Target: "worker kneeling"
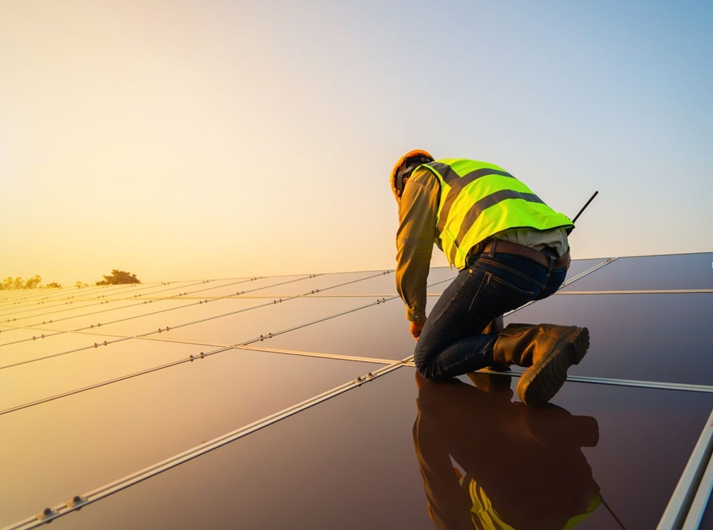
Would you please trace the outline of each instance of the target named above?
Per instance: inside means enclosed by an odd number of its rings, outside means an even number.
[[[551,209],[522,182],[494,164],[464,159],[435,160],[428,152],[418,150],[407,153],[395,165],[391,174],[391,186],[399,206],[396,281],[398,292],[406,305],[411,334],[418,340],[414,356],[418,371],[430,380],[444,380],[486,367],[501,367],[512,364],[528,368],[518,382],[518,395],[525,404],[536,406],[546,404],[563,385],[569,366],[580,363],[589,345],[588,329],[575,326],[511,324],[502,330],[502,315],[529,302],[549,297],[563,284],[570,261],[567,234],[574,226],[566,216]],[[427,277],[434,242],[445,254],[450,264],[459,270],[458,276],[444,291],[427,318],[425,314]]]

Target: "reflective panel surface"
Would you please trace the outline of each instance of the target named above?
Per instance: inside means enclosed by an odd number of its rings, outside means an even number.
[[[674,289],[713,289],[713,253],[700,253],[660,256],[652,256],[620,258],[568,287],[569,290],[651,290]]]
[[[211,312],[210,306],[197,299],[159,299],[130,302],[125,306],[113,306],[107,309],[96,309],[92,312],[88,309],[73,315],[69,318],[64,317],[40,327],[46,330],[84,330],[88,329],[112,333],[114,328],[121,324],[121,328],[134,330],[133,334],[153,318],[167,320],[174,319],[192,320],[209,316]],[[222,301],[210,300],[214,303]]]
[[[237,296],[241,293],[258,295],[276,286],[287,285],[293,285],[298,286],[310,280],[308,274],[296,275],[270,277],[258,277],[250,279],[238,279],[218,285],[209,285],[204,289],[193,292],[187,292],[185,296],[190,299],[195,298],[195,299],[227,296]]]
[[[379,276],[383,273],[376,271],[370,272],[354,272],[317,274],[313,275],[309,274],[286,276],[277,276],[257,280],[251,284],[244,284],[238,285],[234,288],[226,288],[205,293],[210,296],[235,295],[239,292],[241,297],[261,297],[266,296],[285,297],[310,294],[310,293],[324,290],[326,293],[331,292],[332,288],[344,284],[357,285],[375,276]]]
[[[399,298],[349,313],[338,318],[324,321],[309,327],[292,331],[287,334],[274,337],[264,342],[266,347],[312,351],[336,354],[399,360],[413,354],[415,342],[409,331],[409,323],[406,318],[403,302]],[[432,297],[428,299],[428,310],[437,299]],[[361,301],[362,305],[368,304],[368,299],[356,299]]]
[[[81,492],[86,492],[299,402],[376,369],[376,365],[257,352],[233,350],[33,407],[0,416],[0,467],[2,474],[0,485],[0,527],[39,512],[48,506],[62,502]],[[99,366],[90,362],[82,368],[90,372]],[[169,353],[176,345],[164,344]],[[1,384],[2,393],[8,392],[8,388]],[[96,359],[103,367],[107,360]]]
[[[289,528],[298,523],[310,528],[379,529],[479,528],[475,523],[495,517],[515,529],[569,528],[603,530],[625,528],[655,529],[713,404],[711,395],[566,383],[552,407],[536,411],[512,401],[512,390],[489,379],[443,384],[427,383],[416,389],[413,369],[403,368],[143,482],[54,522],[57,528],[215,528],[235,525],[244,528]]]
[[[585,326],[590,330],[590,349],[580,365],[571,367],[570,374],[655,381],[713,385],[713,358],[710,341],[703,331],[710,328],[713,311],[713,294],[642,294],[638,295],[556,295],[520,310],[506,318],[506,322],[543,323]]]
[[[11,336],[21,342],[0,345],[0,367],[5,367],[12,364],[23,362],[73,350],[79,348],[91,348],[96,343],[102,345],[103,341],[114,339],[105,335],[90,333],[63,333],[49,332],[42,338],[43,334],[38,331],[31,331],[30,337],[8,333],[7,338]],[[32,340],[33,335],[36,339]]]
[[[40,340],[45,332],[45,329],[22,329],[3,327],[5,328],[0,328],[0,358],[6,350],[4,348],[10,345],[9,343],[17,343],[23,341],[32,341],[34,336],[36,341],[39,336]]]
[[[593,258],[595,259],[590,259],[572,260],[569,268],[567,272],[567,280],[571,279],[576,276],[588,270],[605,261],[605,259],[599,258]]]
[[[371,303],[370,299],[308,298],[285,300],[256,299],[244,300],[237,299],[212,301],[195,311],[203,311],[203,315],[179,316],[177,312],[147,317],[136,323],[120,323],[106,328],[112,332],[120,334],[129,334],[133,331],[153,331],[167,326],[171,328],[166,337],[176,340],[207,341],[232,344],[257,338],[261,336],[279,332]]]
[[[550,408],[531,410],[517,402],[511,377],[478,375],[447,384],[415,383],[413,367],[402,368],[56,521],[52,528],[412,528],[489,528],[493,520],[502,528],[542,530],[554,528],[611,529],[655,528],[713,405],[713,394],[566,382]],[[411,355],[415,346],[401,299],[383,300],[396,292],[393,273],[375,271],[183,282],[0,294],[0,376],[0,527],[91,490],[384,366],[376,363],[297,356],[288,351],[353,356],[373,360],[399,360]],[[574,324],[589,327],[592,346],[581,364],[570,369],[571,375],[713,385],[713,359],[707,334],[713,312],[713,294],[559,294],[514,313],[507,322]],[[713,253],[619,259],[569,286],[568,291],[666,289],[711,289]],[[430,295],[441,293],[458,272],[442,266],[429,272]],[[258,351],[233,349],[200,359],[200,353],[252,340]],[[602,263],[603,259],[573,261],[568,280]],[[9,413],[8,408],[52,397],[59,398]],[[194,355],[196,360],[153,370]],[[429,311],[439,297],[428,296]],[[146,333],[151,336],[111,342]]]
[[[187,358],[192,354],[201,354],[198,347],[181,344],[132,339],[67,354],[0,370],[0,412],[6,409],[130,374],[177,360]]]
[[[378,296],[393,296],[397,294],[394,271],[391,271],[387,274],[383,274],[364,281],[332,289],[324,294],[337,295],[363,295],[368,294]],[[430,270],[427,281],[429,285],[439,284],[429,289],[429,292],[441,292],[442,286],[447,284],[442,282],[453,279],[458,274],[456,269],[451,270],[447,267],[435,267]]]

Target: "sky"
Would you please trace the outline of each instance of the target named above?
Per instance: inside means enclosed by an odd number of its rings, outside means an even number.
[[[553,208],[572,217],[596,189],[600,192],[570,238],[574,258],[713,251],[713,217],[711,213],[713,145],[713,6],[710,2],[610,1],[468,1],[194,1],[0,0],[0,277],[40,275],[46,281],[92,283],[112,269],[130,270],[144,282],[365,270],[394,269],[397,208],[387,181],[394,162],[406,151],[425,148],[437,158],[467,158],[497,163],[520,179]],[[433,265],[446,265],[443,255],[435,248]]]

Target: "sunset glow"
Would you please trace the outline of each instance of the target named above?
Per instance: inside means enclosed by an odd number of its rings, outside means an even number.
[[[41,275],[45,281],[93,283],[113,268],[127,269],[146,281],[394,268],[396,209],[388,184],[390,166],[407,150],[425,147],[438,158],[461,157],[493,161],[519,176],[556,209],[573,216],[595,189],[601,193],[580,222],[571,242],[575,258],[704,250],[713,237],[710,209],[712,51],[709,6],[633,3],[486,6],[469,3],[381,2],[364,5],[322,2],[94,2],[73,0],[4,3],[0,10],[0,230],[0,277]],[[442,255],[434,253],[434,263],[445,265]]]

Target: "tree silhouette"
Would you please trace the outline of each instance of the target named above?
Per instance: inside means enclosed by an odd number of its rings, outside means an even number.
[[[38,275],[36,275],[26,281],[19,277],[14,278],[10,276],[4,280],[0,282],[0,290],[9,290],[30,289],[34,289],[39,287],[43,279]]]
[[[25,290],[26,289],[32,289],[36,288],[41,284],[42,280],[42,278],[38,275],[36,275],[31,278],[27,280],[26,281],[24,285]]]
[[[96,282],[96,285],[111,285],[126,284],[141,283],[139,279],[134,274],[124,271],[113,269],[111,275],[103,275],[104,279],[105,280]]]

